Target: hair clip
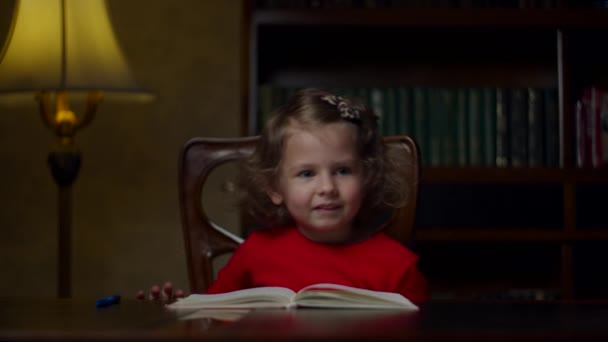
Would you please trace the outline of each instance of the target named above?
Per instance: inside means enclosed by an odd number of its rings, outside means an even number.
[[[345,99],[339,96],[331,95],[326,95],[321,97],[321,101],[322,100],[336,106],[339,112],[341,117],[348,120],[359,121],[360,119],[360,114],[358,110],[348,105]]]

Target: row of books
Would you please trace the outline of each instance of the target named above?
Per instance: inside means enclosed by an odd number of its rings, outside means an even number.
[[[602,0],[496,0],[256,0],[254,6],[258,9],[305,9],[328,8],[362,8],[366,9],[381,8],[536,8],[540,9],[585,7],[600,8],[604,8],[608,5],[608,1]]]
[[[531,167],[559,167],[559,117],[557,88],[445,87],[418,87],[396,86],[392,87],[346,87],[329,89],[338,94],[353,97],[368,105],[380,118],[380,127],[383,135],[405,134],[414,137],[420,149],[423,165],[438,166]],[[269,85],[262,85],[259,90],[259,128],[273,109],[284,103],[297,88]]]
[[[577,167],[603,167],[608,166],[608,91],[594,86],[590,86],[583,89],[583,97],[576,102],[576,145]]]

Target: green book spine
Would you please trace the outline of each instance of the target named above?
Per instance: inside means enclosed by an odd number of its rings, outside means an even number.
[[[412,127],[413,112],[412,105],[412,100],[411,89],[407,87],[397,87],[396,90],[396,121],[397,127],[396,134],[403,134],[412,136],[414,133]]]
[[[420,152],[422,165],[426,166],[430,165],[430,153],[428,139],[429,112],[428,109],[428,88],[416,87],[413,90],[414,102],[413,100],[414,110],[414,137],[418,145]]]
[[[492,87],[482,87],[483,107],[481,115],[483,124],[482,129],[482,146],[481,148],[483,157],[482,160],[483,165],[491,167],[496,165],[496,89]]]
[[[371,97],[370,95],[371,93],[370,88],[364,87],[356,87],[354,90],[353,95],[355,99],[363,104],[369,108],[373,111],[374,109],[372,105]]]
[[[457,111],[456,90],[450,88],[440,89],[440,99],[441,103],[440,108],[441,135],[440,137],[442,141],[442,157],[441,164],[447,166],[452,166],[457,165],[457,143]]]
[[[507,89],[502,88],[498,88],[496,92],[496,167],[509,167],[509,121],[508,117],[509,113],[508,108],[508,101],[509,93]]]
[[[329,90],[332,92],[336,95],[339,96],[344,96],[350,98],[352,94],[349,91],[350,88],[344,87],[336,87],[332,89]]]
[[[468,91],[468,139],[469,143],[468,147],[469,153],[469,164],[472,166],[482,166],[482,159],[481,151],[482,147],[481,142],[481,95],[478,88],[470,88]]]
[[[469,162],[468,149],[467,110],[467,88],[458,88],[456,91],[456,123],[457,157],[457,165],[461,167],[467,166]]]
[[[386,134],[393,135],[397,134],[397,120],[396,97],[396,89],[393,87],[384,87],[384,109],[385,119],[387,126]]]
[[[442,110],[441,90],[437,88],[431,88],[428,90],[429,108],[429,132],[430,165],[435,167],[442,165],[443,159],[443,140],[444,128],[443,130],[445,114]]]
[[[528,102],[526,89],[522,88],[516,88],[512,90],[511,103],[511,111],[510,115],[511,133],[510,141],[511,151],[511,165],[514,167],[524,167],[528,165]]]
[[[373,111],[379,118],[380,122],[380,128],[381,134],[385,136],[389,134],[389,122],[385,108],[384,102],[385,102],[383,90],[380,88],[374,87],[370,89],[371,99],[370,104]]]
[[[362,99],[359,95],[358,92],[358,88],[350,86],[344,86],[340,87],[336,87],[328,90],[334,93],[334,94],[338,96],[342,96],[347,98],[354,102],[359,103],[364,105],[368,105],[369,104],[363,101],[366,99]]]
[[[542,101],[543,99],[541,90],[536,88],[528,88],[528,165],[531,167],[539,167],[544,165],[544,149],[543,128],[543,105]]]

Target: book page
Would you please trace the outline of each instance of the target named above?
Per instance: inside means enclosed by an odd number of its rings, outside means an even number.
[[[260,287],[235,291],[221,294],[192,294],[185,298],[179,299],[173,303],[166,306],[172,309],[212,308],[233,308],[237,309],[246,308],[280,308],[290,306],[291,301],[295,294],[292,290],[280,287]]]
[[[370,290],[335,284],[314,284],[303,289],[295,296],[294,300],[300,306],[329,307],[352,308],[372,308],[376,309],[381,308],[418,310],[418,307],[412,303],[408,299],[397,293],[383,292]]]

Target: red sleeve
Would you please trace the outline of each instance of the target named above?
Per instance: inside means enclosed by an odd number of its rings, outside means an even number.
[[[412,302],[416,304],[420,304],[426,302],[429,298],[429,293],[427,280],[417,267],[417,257],[412,264],[406,269],[401,278],[399,286],[399,293],[406,297]]]
[[[217,279],[210,286],[206,293],[209,294],[224,293],[243,289],[251,287],[251,283],[247,263],[248,259],[247,254],[249,241],[246,241],[237,248],[225,266],[219,271]]]

